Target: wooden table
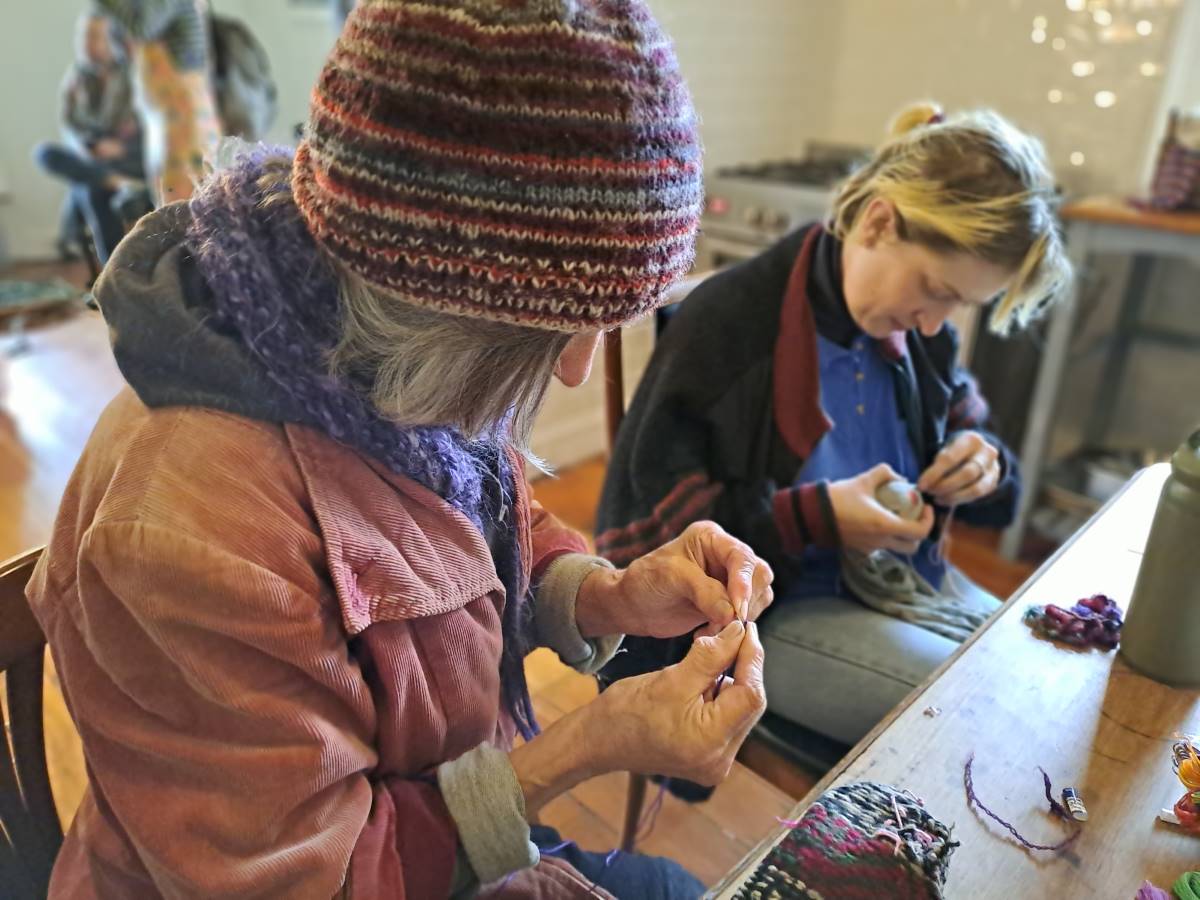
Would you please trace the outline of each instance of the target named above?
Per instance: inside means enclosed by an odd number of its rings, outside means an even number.
[[[798,819],[827,787],[868,779],[913,790],[932,814],[953,827],[959,846],[950,862],[947,898],[1095,898],[1131,900],[1145,878],[1167,889],[1182,872],[1200,867],[1200,839],[1155,821],[1159,809],[1173,804],[1183,792],[1170,767],[1170,745],[1177,732],[1200,732],[1200,691],[1172,689],[1134,673],[1116,653],[1072,650],[1037,638],[1021,620],[1027,606],[1052,602],[1065,606],[1088,594],[1105,593],[1127,606],[1167,465],[1145,469],[1030,579],[981,631],[842,760],[793,811]],[[1079,840],[1064,854],[1026,853],[997,825],[968,807],[963,786],[964,763],[975,753],[974,782],[979,798],[1036,843],[1055,844],[1066,835],[1065,826],[1047,815],[1039,764],[1049,772],[1056,788],[1077,787],[1091,815]],[[709,895],[728,899],[786,830],[779,826]]]
[[[1062,211],[1068,253],[1078,277],[1052,311],[1021,449],[1021,464],[1023,489],[1013,524],[1002,537],[1001,552],[1008,559],[1018,559],[1028,522],[1038,503],[1053,429],[1056,420],[1061,384],[1067,366],[1080,360],[1071,358],[1078,309],[1090,259],[1097,254],[1127,254],[1133,256],[1116,323],[1109,334],[1079,352],[1080,359],[1098,351],[1105,354],[1106,364],[1081,440],[1084,447],[1103,446],[1115,412],[1116,400],[1133,344],[1142,340],[1173,348],[1200,349],[1200,334],[1186,322],[1183,329],[1160,327],[1141,322],[1141,310],[1147,295],[1147,285],[1155,260],[1162,258],[1185,258],[1200,266],[1200,213],[1143,211],[1117,199],[1097,196],[1066,205]]]

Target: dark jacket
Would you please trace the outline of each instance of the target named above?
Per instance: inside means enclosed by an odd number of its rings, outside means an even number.
[[[840,300],[839,280],[829,261],[828,243],[837,241],[818,225],[791,233],[761,255],[710,277],[688,297],[661,337],[619,433],[600,502],[597,526],[597,552],[622,566],[678,535],[692,522],[709,517],[746,542],[775,569],[777,594],[796,575],[805,545],[837,546],[837,531],[825,482],[793,486],[805,460],[832,424],[821,407],[817,343],[818,319]],[[931,339],[911,330],[875,343],[894,375],[898,401],[918,460],[925,468],[955,431],[983,428],[988,409],[969,374],[957,365],[958,336],[949,324]],[[999,527],[1009,523],[1015,510],[1019,483],[1014,457],[995,436],[988,437],[1001,451],[1004,477],[997,492],[955,512],[964,522]]]

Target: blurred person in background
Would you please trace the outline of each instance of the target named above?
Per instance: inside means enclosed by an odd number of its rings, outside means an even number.
[[[128,191],[140,185],[144,177],[142,134],[132,95],[127,48],[118,25],[93,11],[79,17],[76,34],[75,57],[64,78],[60,94],[60,121],[63,143],[41,143],[35,150],[35,160],[45,172],[65,180],[69,185],[59,242],[60,255],[70,257],[70,246],[79,237],[77,224],[81,216],[94,240],[96,254],[101,263],[105,262],[123,235],[123,222],[113,203],[119,192]]]
[[[205,173],[205,166],[213,158],[222,132],[211,77],[208,13],[206,0],[95,0],[95,7],[119,25],[129,37],[132,46],[134,86],[144,132],[144,149],[148,182],[158,204],[188,198]]]

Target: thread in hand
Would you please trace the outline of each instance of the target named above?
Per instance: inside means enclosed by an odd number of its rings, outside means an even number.
[[[715,701],[719,695],[725,679],[733,680],[736,664],[736,658],[735,662],[731,664],[722,674],[718,676],[714,686],[713,699]],[[746,626],[746,621],[738,617],[738,621],[742,624],[744,630]]]

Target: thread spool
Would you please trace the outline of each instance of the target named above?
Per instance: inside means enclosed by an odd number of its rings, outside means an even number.
[[[1079,795],[1076,789],[1068,787],[1063,789],[1062,794],[1062,800],[1063,804],[1073,819],[1080,822],[1088,820],[1088,812]]]

